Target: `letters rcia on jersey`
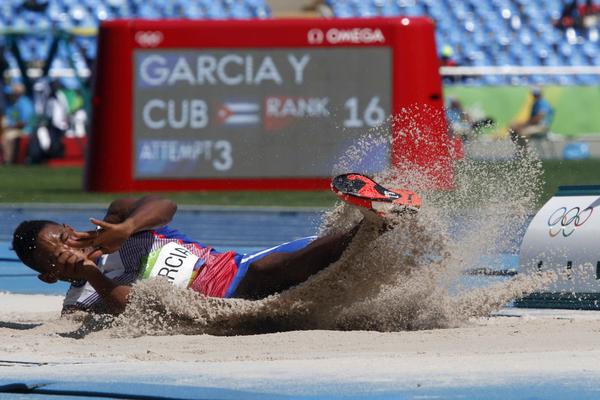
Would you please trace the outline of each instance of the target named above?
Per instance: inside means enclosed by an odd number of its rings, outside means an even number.
[[[362,44],[385,43],[385,37],[380,28],[352,28],[346,29],[332,28],[325,30],[315,28],[309,30],[307,33],[307,40],[309,44],[317,45],[326,43],[329,44],[345,44],[349,43],[356,44]]]

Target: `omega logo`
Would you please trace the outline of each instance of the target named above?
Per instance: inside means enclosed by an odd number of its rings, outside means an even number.
[[[324,34],[322,30],[320,29],[312,29],[308,31],[307,35],[308,43],[311,44],[322,44],[324,40]]]
[[[344,43],[360,44],[385,43],[385,36],[380,28],[329,28],[326,32],[317,28],[308,30],[307,35],[308,44],[318,45],[326,42],[329,44],[346,44]]]

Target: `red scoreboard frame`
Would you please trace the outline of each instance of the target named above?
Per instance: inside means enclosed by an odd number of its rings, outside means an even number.
[[[88,191],[113,192],[212,190],[305,190],[324,189],[329,187],[330,177],[282,178],[234,178],[134,179],[133,100],[133,52],[137,49],[263,49],[283,47],[289,48],[350,47],[387,46],[392,49],[392,113],[401,115],[403,110],[418,105],[423,114],[406,119],[399,117],[393,125],[392,165],[408,162],[427,168],[437,188],[448,188],[452,186],[453,168],[447,138],[447,128],[443,113],[442,87],[434,38],[434,24],[429,18],[397,18],[347,19],[295,19],[204,21],[176,20],[153,21],[147,20],[119,20],[102,23],[99,31],[96,76],[92,106],[92,126],[86,163],[85,186]],[[410,132],[427,132],[427,140],[416,140]],[[333,28],[338,34],[333,41],[328,33]]]

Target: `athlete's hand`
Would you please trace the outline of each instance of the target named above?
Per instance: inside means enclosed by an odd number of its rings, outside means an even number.
[[[112,253],[120,249],[123,244],[134,232],[134,228],[126,221],[119,223],[112,223],[93,218],[89,220],[99,228],[95,230],[80,232],[76,231],[72,232],[66,244],[75,248],[80,248],[93,247],[93,252],[88,257],[93,260],[102,255]]]
[[[50,272],[54,277],[56,279],[69,281],[78,280],[88,280],[91,274],[97,272],[97,268],[96,264],[87,258],[81,251],[66,247],[67,246],[61,246],[54,252]]]

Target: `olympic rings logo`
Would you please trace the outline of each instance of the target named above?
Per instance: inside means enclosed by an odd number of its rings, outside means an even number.
[[[140,31],[135,34],[135,40],[140,46],[147,47],[156,47],[162,42],[164,37],[162,32],[158,31]]]
[[[574,233],[575,229],[586,223],[590,218],[593,212],[593,207],[588,207],[582,210],[578,207],[574,207],[568,210],[566,207],[560,207],[551,214],[547,222],[549,229],[549,233],[550,237],[554,237],[561,233],[565,237],[567,237]]]

